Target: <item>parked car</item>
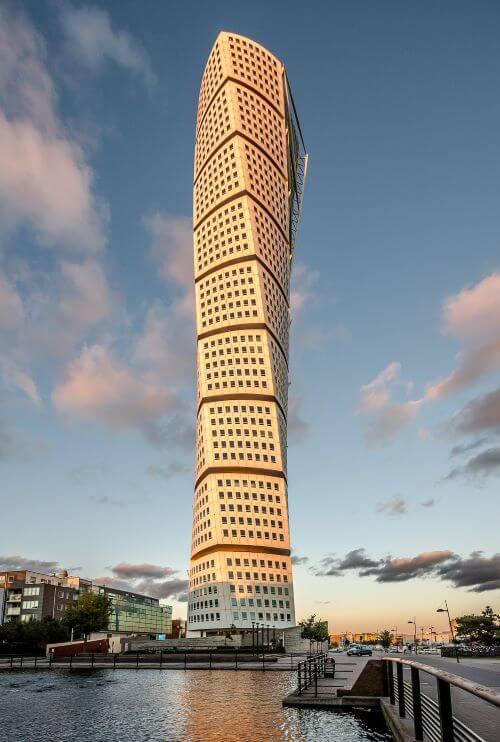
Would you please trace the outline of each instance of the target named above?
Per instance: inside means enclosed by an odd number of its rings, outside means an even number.
[[[368,646],[356,645],[351,645],[347,651],[347,656],[372,656],[372,648]]]

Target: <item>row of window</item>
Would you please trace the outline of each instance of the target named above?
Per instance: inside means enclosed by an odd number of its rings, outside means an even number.
[[[254,621],[256,620],[263,621],[263,620],[276,622],[281,621],[291,621],[291,613],[274,613],[266,612],[265,614],[262,612],[249,612],[245,611],[241,612],[233,611],[233,621],[248,621],[246,620]],[[217,613],[195,614],[189,616],[189,623],[212,622],[220,621],[220,613],[216,612]]]

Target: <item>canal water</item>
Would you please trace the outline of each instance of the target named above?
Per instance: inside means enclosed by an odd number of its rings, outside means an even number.
[[[287,672],[229,671],[131,670],[68,671],[55,670],[43,672],[15,671],[0,673],[0,742],[200,742],[225,741],[260,742],[264,740],[312,742],[355,742],[367,740],[391,740],[378,711],[360,710],[353,713],[283,708],[280,701],[296,686],[296,674]]]

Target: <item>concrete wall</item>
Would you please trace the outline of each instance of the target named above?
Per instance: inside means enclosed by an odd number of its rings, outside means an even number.
[[[185,651],[205,649],[210,650],[225,647],[232,649],[240,648],[242,645],[241,635],[234,635],[231,640],[223,636],[195,637],[180,638],[160,640],[149,640],[142,637],[126,637],[121,640],[123,651],[135,651],[139,652],[145,650],[167,651],[175,649]]]

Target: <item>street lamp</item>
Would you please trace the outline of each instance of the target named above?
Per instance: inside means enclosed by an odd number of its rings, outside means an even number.
[[[392,627],[391,631],[394,635],[396,647],[398,646],[397,628],[397,626],[393,628]]]
[[[459,664],[459,658],[458,649],[455,638],[454,634],[450,615],[447,603],[445,599],[445,608],[440,608],[435,612],[443,612],[447,613],[449,622],[450,631],[455,650],[456,660]]]
[[[418,653],[417,648],[417,629],[416,618],[414,617],[413,621],[409,620],[408,623],[409,624],[413,624],[414,626],[414,636],[415,654],[417,654]]]
[[[429,630],[431,634],[431,640],[433,635],[434,635],[434,642],[437,643],[437,634],[434,626],[430,626],[429,629]]]

